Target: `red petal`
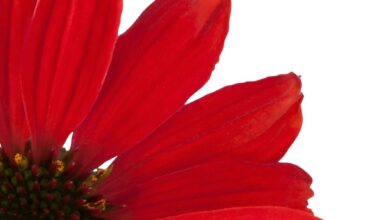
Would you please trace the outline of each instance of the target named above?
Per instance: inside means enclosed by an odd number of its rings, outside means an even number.
[[[161,220],[261,220],[318,220],[320,219],[310,214],[304,212],[286,208],[278,207],[249,207],[247,208],[236,208],[217,210],[205,212],[192,213],[186,214],[180,216],[170,217]]]
[[[29,34],[26,41],[26,47],[23,54],[22,75],[22,83],[25,102],[29,125],[32,133],[33,157],[38,162],[47,157],[50,151],[58,151],[71,131],[85,118],[96,98],[105,77],[111,59],[114,46],[117,36],[117,29],[119,24],[122,1],[101,0],[97,1],[91,0],[54,1],[50,0],[40,0],[35,10]]]
[[[117,179],[115,183],[110,185],[106,185],[106,189],[102,191],[107,199],[115,204],[125,204],[132,212],[132,216],[136,219],[152,219],[175,215],[190,212],[210,210],[233,207],[256,206],[280,206],[297,209],[311,213],[307,208],[307,201],[313,194],[310,188],[311,178],[307,173],[295,165],[275,163],[271,164],[257,164],[245,162],[241,162],[229,159],[225,159],[196,166],[159,177],[143,184],[131,185],[127,180]]]
[[[86,169],[92,169],[114,156],[137,143],[150,133],[183,105],[189,97],[207,81],[219,57],[228,28],[228,23],[230,11],[230,0],[196,0],[192,1],[182,0],[157,0],[145,11],[137,21],[118,41],[109,75],[97,103],[94,107],[93,112],[77,130],[74,135],[73,148],[79,148],[79,154],[76,160],[81,164],[86,164]]]
[[[188,167],[227,154],[259,162],[276,162],[282,157],[296,137],[301,127],[302,119],[300,104],[302,98],[300,80],[294,73],[267,78],[259,81],[233,85],[222,89],[188,105],[175,115],[146,140],[131,150],[118,157],[112,175],[112,181],[122,175],[127,175],[122,171],[133,170],[132,182],[141,182],[151,178]]]
[[[30,0],[23,1],[13,0],[1,0],[0,3],[0,64],[0,141],[3,149],[11,156],[18,152],[23,152],[23,148],[27,140],[28,132],[23,106],[19,78],[17,73],[19,70],[22,45],[29,24],[31,20],[36,0]]]

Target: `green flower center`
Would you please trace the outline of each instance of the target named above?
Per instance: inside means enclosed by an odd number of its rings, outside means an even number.
[[[96,193],[95,190],[96,185],[109,175],[110,169],[105,170],[101,169],[96,170],[89,176],[82,178],[71,178],[68,167],[66,156],[62,159],[50,161],[43,165],[39,165],[33,164],[27,156],[22,154],[16,154],[13,158],[9,158],[0,150],[0,219],[68,219],[72,220],[85,219],[97,219],[97,216],[111,208],[103,196]],[[68,155],[65,150],[63,155]]]

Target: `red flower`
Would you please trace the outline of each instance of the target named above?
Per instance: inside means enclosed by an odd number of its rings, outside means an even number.
[[[187,99],[207,81],[219,57],[228,28],[231,2],[226,0],[156,0],[126,33],[117,38],[117,33],[122,5],[121,1],[103,0],[63,1],[41,0],[0,0],[0,219],[144,219],[167,218],[172,220],[201,219],[316,219],[307,207],[307,199],[312,196],[310,176],[297,166],[278,162],[298,135],[302,121],[300,106],[302,98],[300,80],[294,73],[226,87],[185,106]],[[118,156],[108,170],[96,169],[100,164],[114,156]],[[69,152],[61,148],[71,131],[74,135]]]

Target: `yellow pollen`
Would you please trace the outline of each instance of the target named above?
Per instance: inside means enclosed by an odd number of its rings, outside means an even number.
[[[88,187],[92,187],[99,181],[98,177],[94,175],[90,175],[82,184],[84,186]]]
[[[55,162],[54,160],[55,167],[56,165],[56,170],[57,174],[60,174],[64,172],[65,167],[64,163],[60,160],[56,160]]]
[[[98,169],[85,180],[82,184],[84,186],[88,187],[92,187],[96,185],[106,178],[111,172],[112,168],[113,167],[110,167],[106,169]]]
[[[17,153],[16,155],[15,153],[14,160],[15,162],[17,166],[18,166],[23,168],[28,166],[28,159],[23,155],[19,153]]]
[[[98,180],[99,179],[95,176],[92,176],[91,181],[92,183],[96,183]]]
[[[105,211],[106,209],[106,201],[105,199],[101,199],[95,202],[92,202],[86,203],[83,207],[89,210],[96,210]]]

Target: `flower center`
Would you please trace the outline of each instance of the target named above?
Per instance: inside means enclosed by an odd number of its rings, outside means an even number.
[[[61,159],[50,161],[44,165],[37,165],[32,163],[28,156],[21,154],[17,154],[12,158],[8,158],[4,152],[0,150],[0,219],[68,219],[72,220],[85,219],[96,219],[96,216],[112,208],[103,197],[94,190],[97,184],[110,174],[110,169],[105,170],[101,169],[96,170],[89,176],[82,178],[70,178],[66,156]],[[65,150],[63,155],[68,155]]]

